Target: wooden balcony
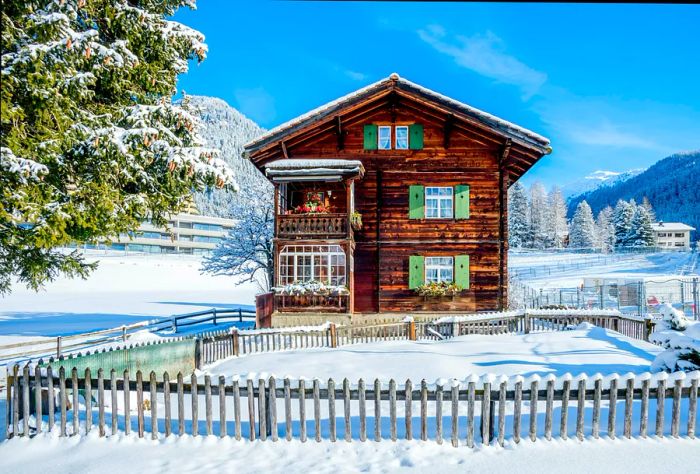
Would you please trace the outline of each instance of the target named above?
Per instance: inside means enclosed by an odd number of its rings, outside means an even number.
[[[345,238],[348,234],[348,216],[344,213],[330,213],[326,214],[284,214],[278,216],[277,231],[277,237],[282,238]]]
[[[274,294],[274,306],[276,311],[283,312],[312,312],[347,313],[349,309],[349,295],[292,295]]]

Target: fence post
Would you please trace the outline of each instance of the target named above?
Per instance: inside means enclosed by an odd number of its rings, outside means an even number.
[[[409,340],[413,341],[417,341],[416,332],[416,325],[414,320],[412,320],[408,322],[408,335]]]
[[[645,330],[644,339],[645,341],[649,341],[650,334],[652,333],[654,325],[651,319],[652,318],[648,318],[646,319],[645,320]]]
[[[172,329],[174,333],[176,333],[178,329],[177,318],[173,318],[171,319],[172,323]]]
[[[330,347],[332,348],[336,348],[337,346],[337,336],[336,327],[335,323],[330,322],[329,329]]]
[[[55,357],[60,358],[62,355],[62,336],[58,336],[57,339],[57,356]]]
[[[217,321],[216,319],[217,315],[217,311],[216,308],[213,308],[213,324],[216,325],[217,325]]]
[[[239,318],[239,322],[242,322],[243,321],[242,316],[242,311],[240,307],[238,308]]]
[[[232,328],[231,336],[232,342],[232,352],[234,356],[239,356],[239,338],[238,329],[234,327],[235,328]]]
[[[530,318],[528,313],[527,310],[524,314],[524,330],[525,334],[529,334],[530,332]]]
[[[198,370],[202,368],[202,359],[203,339],[201,338],[196,338],[195,349],[195,366]]]
[[[694,310],[693,312],[695,320],[700,319],[700,310],[698,307],[700,303],[700,296],[698,290],[698,278],[696,277],[692,279],[693,291],[693,300]]]
[[[126,327],[124,324],[122,327],[122,341],[125,342],[126,342],[127,338],[126,331]]]

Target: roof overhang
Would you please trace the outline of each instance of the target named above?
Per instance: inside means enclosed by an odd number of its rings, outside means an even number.
[[[268,163],[264,165],[264,170],[267,177],[274,182],[324,181],[341,181],[345,179],[363,176],[365,171],[361,162],[357,160],[329,159],[280,159]]]

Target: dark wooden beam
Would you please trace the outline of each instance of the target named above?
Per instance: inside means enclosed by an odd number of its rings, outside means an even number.
[[[454,127],[454,119],[455,119],[453,114],[449,114],[446,118],[443,129],[443,148],[448,149],[450,145],[450,138],[452,130]]]
[[[389,107],[391,119],[391,123],[394,124],[396,121],[397,112],[396,110],[398,103],[398,96],[396,92],[392,92],[389,96]]]
[[[512,145],[512,141],[509,137],[505,142],[502,149],[501,154],[499,158],[502,165],[504,165],[509,156]]]
[[[281,141],[280,144],[282,153],[284,158],[287,159],[289,158],[289,153],[288,155],[287,147],[285,141]]]
[[[342,120],[340,116],[338,115],[335,119],[336,130],[337,144],[337,149],[339,150],[343,150],[344,148],[344,132],[342,126]]]

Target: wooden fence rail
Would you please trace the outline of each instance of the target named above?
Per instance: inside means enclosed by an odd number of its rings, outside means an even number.
[[[51,367],[13,366],[8,377],[7,432],[9,436],[33,436],[40,432],[57,431],[62,436],[86,434],[96,429],[100,437],[135,431],[139,437],[159,438],[185,434],[255,439],[275,441],[297,439],[366,441],[370,425],[376,441],[418,438],[438,442],[449,441],[453,446],[497,443],[503,445],[507,439],[518,443],[524,434],[532,440],[574,437],[646,437],[650,435],[695,438],[700,371],[633,375],[538,377],[476,377],[439,383],[382,381],[335,381],[276,379],[232,379],[177,375],[135,374],[85,370],[80,376],[75,368],[68,373],[62,366],[55,374]]]

